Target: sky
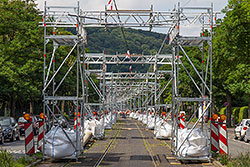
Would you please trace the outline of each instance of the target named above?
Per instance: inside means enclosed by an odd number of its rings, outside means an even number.
[[[119,10],[120,9],[150,9],[151,4],[153,4],[153,10],[156,11],[167,11],[172,10],[177,3],[180,2],[181,6],[191,6],[210,7],[212,2],[213,3],[214,11],[220,11],[226,6],[228,1],[226,0],[116,0],[117,5]],[[104,10],[105,6],[108,2],[108,0],[50,0],[46,0],[47,5],[50,6],[77,6],[77,2],[79,1],[80,3],[80,8],[83,10],[96,10],[94,11]],[[181,31],[184,34],[198,35],[200,30],[191,31],[192,28],[188,27],[186,28],[182,28]],[[37,0],[38,6],[39,9],[43,10],[45,0]],[[153,31],[164,33],[166,31],[159,29],[154,30],[153,28]]]
[[[149,9],[151,4],[155,5],[154,6],[154,10],[161,11],[169,10],[173,9],[175,4],[179,2],[181,3],[181,6],[210,6],[212,2],[213,3],[215,11],[219,11],[225,7],[227,3],[227,0],[116,0],[119,9]],[[104,6],[108,3],[108,0],[51,0],[46,0],[47,4],[48,5],[76,5],[78,1],[80,2],[81,9],[86,10],[104,10]],[[44,2],[45,0],[37,0],[38,6],[41,10],[43,10]]]

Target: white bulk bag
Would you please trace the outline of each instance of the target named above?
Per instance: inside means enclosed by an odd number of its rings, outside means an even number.
[[[149,116],[148,124],[147,125],[147,129],[154,129],[154,117],[153,116]]]
[[[63,131],[59,126],[54,126],[45,136],[45,144],[44,151],[45,155],[53,158],[58,159],[68,157],[74,158],[76,154],[74,147]],[[64,130],[67,134],[70,139],[75,146],[76,148],[76,133],[72,130]]]
[[[99,120],[101,121],[95,120],[95,126],[93,134],[94,138],[100,138],[104,136],[104,129],[102,125],[103,121],[103,117],[102,119]]]
[[[147,124],[147,114],[143,115],[142,123],[145,124]]]
[[[156,126],[158,127],[154,129],[157,129],[155,135],[157,139],[166,139],[170,137],[171,137],[172,126],[171,125],[164,121],[163,121],[159,124],[161,125]]]
[[[105,122],[104,125],[105,129],[111,129],[112,128],[111,115],[107,115],[105,118]]]
[[[141,114],[139,114],[138,121],[142,121],[143,115]]]
[[[140,113],[136,112],[133,117],[133,119],[138,119],[139,115],[139,114]]]
[[[134,112],[133,112],[131,113],[130,113],[129,117],[132,118],[133,118],[134,114]]]
[[[178,156],[187,157],[208,157],[208,151],[209,149],[206,144],[206,138],[203,134],[202,130],[200,129],[194,129],[189,136],[182,146],[180,147],[180,145],[184,140],[187,136],[189,134],[190,130],[184,129],[180,129],[178,132],[178,150],[180,148],[179,153],[178,151]]]
[[[157,136],[155,135],[159,132],[161,125],[161,123],[163,122],[160,121],[156,122],[154,129],[154,135]]]

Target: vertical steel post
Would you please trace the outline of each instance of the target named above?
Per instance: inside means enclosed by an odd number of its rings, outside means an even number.
[[[76,161],[78,161],[79,153],[80,142],[79,131],[78,120],[79,122],[78,118],[79,108],[79,69],[80,63],[79,59],[80,61],[79,48],[79,43],[77,45],[77,73],[77,75],[76,96],[77,97],[76,104],[77,119],[75,120],[77,120],[76,125],[77,125],[76,132]],[[78,2],[77,17],[77,24],[80,25],[79,18],[80,20],[79,14],[80,16],[80,9],[79,0]],[[77,26],[77,33],[78,37],[80,35],[79,32],[79,26]],[[78,40],[77,43],[78,42],[79,42]]]
[[[154,105],[155,113],[154,116],[155,114],[154,121],[154,128],[156,126],[156,122],[157,110],[157,59],[158,57],[156,53],[155,57],[154,72],[155,77],[154,78],[155,81],[153,82],[155,83],[154,86]]]
[[[43,57],[44,61],[43,78],[43,88],[45,88],[46,84],[46,79],[45,81],[46,77],[46,44],[47,46],[46,37],[46,14],[47,10],[46,5],[46,0],[44,3],[44,14],[43,19],[44,23],[43,21],[44,25],[44,53]],[[43,114],[46,115],[45,94],[47,92],[43,91]],[[45,139],[43,136],[43,160],[45,157],[44,151],[45,147]],[[44,125],[44,127],[46,127],[46,131],[47,129],[46,125],[47,127],[46,121],[47,120],[43,119]],[[45,135],[45,129],[43,131],[44,134],[42,135]]]

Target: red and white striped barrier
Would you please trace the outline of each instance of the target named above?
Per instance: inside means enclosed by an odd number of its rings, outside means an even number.
[[[74,126],[74,129],[76,129],[78,125],[79,128],[80,124],[80,120],[81,120],[80,116],[80,112],[79,111],[77,115],[77,112],[75,112]]]
[[[45,133],[44,121],[43,123],[43,121],[39,121],[39,130],[37,148],[38,150],[42,151],[42,144]]]
[[[218,124],[219,130],[219,150],[220,154],[228,154],[228,148],[227,133],[226,120],[224,121],[223,122],[220,118],[219,121],[219,126]]]
[[[24,124],[25,126],[25,153],[28,155],[34,154],[35,151],[34,146],[34,140],[33,127],[32,122],[28,122]]]
[[[213,119],[211,121],[211,150],[215,152],[217,152],[219,149],[219,141],[218,126],[218,121]]]
[[[182,129],[186,128],[185,127],[185,117],[186,116],[182,115],[178,117],[179,123],[179,127]]]

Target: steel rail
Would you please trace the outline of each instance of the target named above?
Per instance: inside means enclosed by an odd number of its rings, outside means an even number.
[[[109,144],[106,148],[104,152],[99,158],[97,162],[95,163],[94,167],[98,167],[102,162],[103,160],[106,156],[111,148],[111,147],[115,141],[120,131],[120,127],[119,130],[117,130],[114,136],[113,137],[113,138]]]

